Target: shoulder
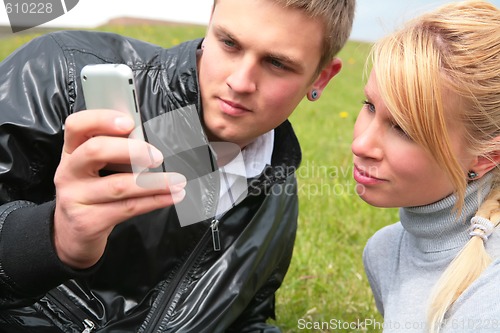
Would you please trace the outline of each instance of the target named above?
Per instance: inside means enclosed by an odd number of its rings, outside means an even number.
[[[404,230],[400,222],[393,224],[385,227],[376,232],[368,241],[363,252],[363,259],[366,269],[374,273],[381,270],[386,271],[398,257],[398,254],[400,250],[401,242]]]
[[[500,327],[500,319],[498,319],[498,313],[500,313],[500,302],[497,301],[500,297],[500,289],[498,286],[500,282],[500,259],[496,259],[486,269],[459,297],[450,310],[450,319],[470,318],[474,318],[473,327],[477,329],[481,328],[485,329],[489,327],[492,331],[497,332]]]
[[[385,227],[379,230],[369,239],[365,248],[365,252],[373,253],[388,254],[391,252],[396,250],[399,246],[404,230],[400,222],[390,225]]]
[[[376,232],[368,241],[363,253],[363,260],[365,271],[375,299],[377,307],[382,314],[384,313],[383,300],[393,282],[393,276],[397,266],[402,237],[405,231],[399,222],[385,227]]]
[[[176,73],[185,73],[190,76],[196,77],[196,51],[201,44],[202,39],[189,40],[171,48],[167,48],[144,41],[115,33],[95,31],[79,31],[73,30],[53,32],[43,36],[43,40],[51,40],[58,45],[57,50],[67,61],[77,67],[92,63],[120,63],[127,64],[134,71],[170,70]]]
[[[282,124],[277,127],[274,132],[275,137],[274,140],[274,145],[272,157],[272,166],[281,165],[286,165],[289,169],[294,170],[298,169],[302,159],[302,154],[300,144],[293,128],[289,120],[285,120]]]
[[[486,249],[488,253],[492,258],[496,259],[500,259],[500,228],[496,227],[486,243]]]
[[[65,47],[70,48],[85,48],[93,45],[97,46],[101,43],[108,42],[122,43],[127,42],[132,42],[148,44],[149,43],[121,35],[116,33],[96,31],[76,30],[63,30],[61,31],[52,32],[40,37],[52,38],[56,40]],[[115,45],[108,45],[109,48],[113,48]]]
[[[18,58],[35,59],[42,59],[46,63],[51,61],[55,63],[65,62],[74,63],[82,62],[93,63],[109,62],[110,63],[134,63],[138,60],[147,59],[156,59],[164,48],[138,40],[112,33],[92,31],[72,31],[60,31],[48,33],[34,38],[10,55]],[[37,57],[32,56],[36,53]]]
[[[114,33],[93,31],[58,31],[46,35],[45,38],[54,40],[64,52],[69,52],[93,55],[107,62],[125,62],[129,59],[133,60],[136,57],[143,57],[148,54],[158,54],[163,48],[159,46],[143,41]]]

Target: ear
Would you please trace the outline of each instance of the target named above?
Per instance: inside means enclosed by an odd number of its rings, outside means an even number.
[[[338,58],[334,58],[328,65],[324,67],[315,80],[311,86],[311,90],[316,90],[320,97],[322,92],[333,77],[339,73],[342,67],[342,61]],[[307,96],[310,101],[317,100],[311,97],[310,91]]]
[[[476,157],[472,165],[469,169],[473,171],[479,175],[476,179],[481,178],[485,174],[495,168],[500,166],[500,150],[491,153],[487,156],[480,156]],[[500,142],[500,136],[494,139],[494,142]]]

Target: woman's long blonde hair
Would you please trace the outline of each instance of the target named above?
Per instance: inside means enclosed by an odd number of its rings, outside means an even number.
[[[451,123],[458,123],[465,133],[464,144],[474,155],[488,157],[500,154],[500,11],[490,3],[482,1],[465,1],[451,3],[411,21],[402,29],[376,43],[373,48],[371,58],[381,96],[398,125],[417,143],[426,149],[447,173],[456,191],[457,201],[457,217],[462,210],[468,178],[452,150],[448,128]],[[476,230],[475,234],[442,275],[431,298],[428,320],[430,332],[438,332],[443,322],[446,312],[466,288],[478,277],[491,261],[485,249],[481,230]],[[490,172],[495,173],[493,189],[481,206],[477,214],[496,225],[500,219],[500,189],[498,185],[500,171],[498,166]]]

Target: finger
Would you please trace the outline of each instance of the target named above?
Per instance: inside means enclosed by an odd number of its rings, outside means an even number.
[[[104,203],[93,206],[93,217],[88,220],[101,221],[100,230],[108,230],[118,224],[135,216],[147,213],[159,209],[171,206],[181,201],[185,196],[185,191],[184,190],[171,194],[161,194],[144,197],[129,198],[122,200]],[[101,218],[104,216],[106,217],[105,219]]]
[[[63,151],[66,153],[70,154],[84,142],[93,137],[98,135],[119,136],[124,136],[131,132],[134,127],[134,122],[131,117],[115,110],[100,109],[98,110],[84,110],[70,115],[65,122],[64,144]]]
[[[54,220],[54,239],[59,257],[64,262],[72,267],[85,268],[92,266],[102,256],[107,238],[114,226],[132,217],[175,204],[184,198],[186,192],[182,191],[172,195],[156,195],[148,197],[130,198],[125,200],[93,205],[91,209],[83,205],[72,209],[75,218],[70,219],[71,223],[65,223],[66,219],[61,216],[61,210],[56,210]],[[81,214],[82,210],[86,213]]]
[[[108,164],[133,164],[135,170],[139,172],[160,165],[163,160],[163,156],[161,152],[153,146],[146,142],[139,140],[125,138],[115,137],[98,136],[89,139],[74,150],[72,154],[64,156],[65,160],[69,165],[69,168],[75,177],[79,177],[91,175],[95,175]]]
[[[138,176],[130,173],[120,173],[98,178],[93,178],[81,183],[67,195],[73,197],[77,192],[79,196],[78,201],[84,205],[92,205],[143,197],[151,197],[157,195],[174,195],[183,191],[187,183],[186,179],[183,175],[176,173],[145,173],[140,176],[141,182],[138,182]]]
[[[187,180],[185,176],[181,174],[173,172],[166,173],[148,172],[144,172],[146,173],[134,174],[135,184],[141,188],[148,189],[153,191],[158,190],[163,190],[167,189],[167,193],[173,193],[178,192],[184,189],[187,184]]]

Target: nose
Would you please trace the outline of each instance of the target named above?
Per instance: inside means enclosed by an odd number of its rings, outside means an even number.
[[[226,78],[226,84],[234,91],[238,93],[254,93],[257,89],[257,77],[258,65],[254,60],[250,59],[241,59],[243,60],[235,64],[235,68],[230,75]]]
[[[381,160],[383,156],[383,132],[374,119],[362,119],[362,116],[359,116],[354,127],[354,136],[351,148],[354,155],[361,158],[376,160]]]

